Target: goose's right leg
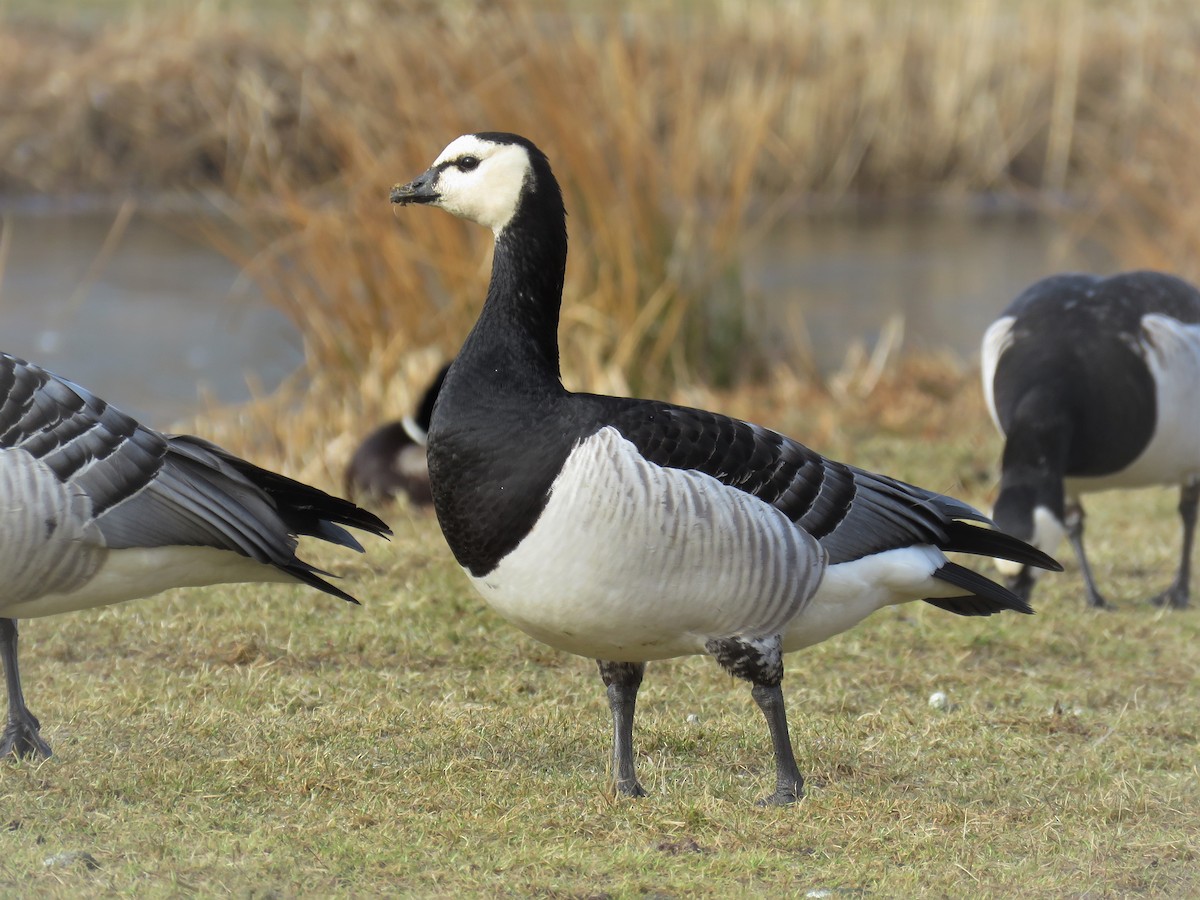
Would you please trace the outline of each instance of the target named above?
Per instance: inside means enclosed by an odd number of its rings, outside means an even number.
[[[11,754],[20,757],[35,755],[45,758],[52,756],[51,747],[40,737],[40,723],[27,707],[24,700],[18,667],[17,646],[18,633],[16,619],[0,618],[0,656],[2,660],[7,689],[8,705],[7,724],[0,738],[0,758]]]

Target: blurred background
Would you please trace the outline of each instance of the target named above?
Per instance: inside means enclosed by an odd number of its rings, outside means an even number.
[[[387,189],[422,172],[451,138],[472,130],[518,131],[546,150],[566,193],[572,244],[562,328],[564,378],[570,388],[681,396],[700,390],[767,394],[763,415],[808,397],[873,399],[875,416],[887,413],[886,374],[904,369],[933,402],[974,381],[978,341],[986,325],[1030,282],[1056,271],[1156,267],[1197,278],[1200,246],[1200,7],[1185,0],[819,0],[807,2],[293,2],[133,3],[120,0],[10,0],[0,6],[0,347],[77,380],[162,429],[203,414],[206,434],[238,450],[287,460],[302,477],[332,479],[363,431],[403,412],[470,329],[487,286],[491,234],[438,213],[392,214]]]

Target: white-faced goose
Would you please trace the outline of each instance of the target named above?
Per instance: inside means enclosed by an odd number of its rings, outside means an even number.
[[[26,707],[18,669],[16,620],[54,615],[153,595],[169,588],[233,582],[300,582],[353,603],[354,597],[320,577],[328,574],[296,558],[297,535],[308,535],[362,552],[359,544],[341,525],[383,536],[391,532],[380,519],[349,502],[255,466],[198,437],[164,435],[147,428],[79,386],[15,357],[0,353],[0,537],[0,648],[8,694],[7,724],[0,741],[0,756],[51,755],[38,721]]]
[[[992,416],[1005,438],[1000,489],[993,515],[999,527],[1053,553],[1065,533],[1077,555],[1084,578],[1087,604],[1098,608],[1108,605],[1096,584],[1083,546],[1084,514],[1080,494],[1107,489],[1180,484],[1179,511],[1184,529],[1181,561],[1175,581],[1151,602],[1183,609],[1189,602],[1190,558],[1200,491],[1200,415],[1195,398],[1200,385],[1200,291],[1177,277],[1150,271],[1136,271],[1105,278],[1080,274],[1059,275],[1039,281],[1024,291],[987,330],[982,343],[983,387]],[[1024,565],[1000,564],[1015,591],[1028,598],[1034,575]]]
[[[366,437],[354,452],[344,474],[344,490],[351,499],[374,498],[385,500],[401,495],[417,506],[426,506],[432,503],[426,452],[427,435],[433,408],[449,365],[448,363],[437,374],[425,390],[413,415],[379,426]]]
[[[1021,563],[1055,567],[1053,560],[1013,538],[973,524],[987,519],[962,502],[827,459],[778,433],[717,414],[660,402],[568,392],[560,382],[557,332],[567,250],[564,201],[547,159],[531,142],[514,134],[488,133],[459,137],[415,181],[392,189],[393,204],[428,204],[491,228],[496,238],[491,283],[480,317],[448,373],[431,421],[428,450],[435,511],[453,553],[487,601],[518,628],[556,648],[597,659],[613,716],[613,777],[620,794],[643,795],[634,767],[632,732],[636,696],[647,661],[707,652],[731,673],[747,680],[769,727],[775,753],[775,789],[765,802],[786,804],[801,796],[802,778],[792,754],[781,689],[783,653],[822,641],[887,605],[920,598],[959,615],[983,615],[1030,607],[1003,587],[945,558],[945,550],[1011,558]]]

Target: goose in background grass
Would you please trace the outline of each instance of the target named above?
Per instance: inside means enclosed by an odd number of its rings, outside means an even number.
[[[323,579],[330,574],[296,558],[297,535],[307,535],[361,552],[362,548],[343,525],[384,537],[391,532],[379,518],[349,502],[257,467],[197,437],[164,435],[147,428],[79,386],[14,356],[0,353],[0,647],[8,698],[7,724],[0,739],[0,756],[52,755],[38,721],[25,704],[18,666],[16,620],[53,615],[153,595],[169,588],[235,582],[303,583],[355,604],[353,596]]]
[[[1180,609],[1189,603],[1190,562],[1200,489],[1200,291],[1177,277],[1153,271],[1134,271],[1105,278],[1082,274],[1063,274],[1044,279],[1025,290],[986,331],[982,344],[982,380],[988,407],[1005,440],[1000,488],[993,515],[998,526],[1052,554],[1065,534],[1072,545],[1084,577],[1087,603],[1095,608],[1109,605],[1098,589],[1083,546],[1084,514],[1079,495],[1100,490],[1167,484],[1181,485],[1179,509],[1183,527],[1181,564],[1174,582],[1151,602]],[[1028,599],[1035,577],[1026,566],[1000,561],[1014,591]]]
[[[1055,569],[1055,561],[1018,540],[976,524],[988,520],[960,501],[826,459],[780,433],[720,415],[661,402],[567,392],[560,381],[557,335],[567,249],[564,201],[546,156],[527,140],[513,134],[481,133],[455,139],[424,174],[391,192],[393,204],[429,204],[493,229],[495,243],[491,281],[481,315],[448,372],[430,424],[428,451],[435,510],[453,554],[490,605],[524,631],[553,647],[597,659],[613,719],[613,778],[619,794],[644,795],[633,765],[632,732],[636,697],[647,661],[708,652],[727,671],[752,683],[752,695],[766,719],[775,757],[775,789],[764,803],[785,804],[801,797],[803,780],[794,759],[784,711],[782,654],[836,635],[883,606],[920,598],[959,615],[988,615],[1007,609],[1029,613],[1029,605],[1002,586],[945,558],[944,551],[961,551]]]
[[[354,452],[344,474],[344,490],[351,499],[366,497],[388,500],[403,494],[413,505],[424,506],[432,503],[426,452],[427,434],[434,405],[449,366],[445,364],[426,388],[413,415],[381,426],[370,433]]]

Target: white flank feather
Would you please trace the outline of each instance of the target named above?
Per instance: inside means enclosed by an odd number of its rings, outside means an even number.
[[[994,388],[994,379],[999,360],[1005,351],[1013,342],[1012,329],[1016,319],[1012,316],[1005,316],[992,323],[986,331],[982,341],[981,352],[981,372],[983,389],[988,410],[996,427],[1003,433],[995,407]]]
[[[854,560],[829,566],[815,595],[803,612],[791,621],[783,636],[783,650],[790,652],[821,642],[852,627],[875,611],[886,606],[926,598],[959,596],[964,593],[962,588],[934,578],[933,573],[948,561],[942,551],[931,545],[916,545],[873,554]]]

